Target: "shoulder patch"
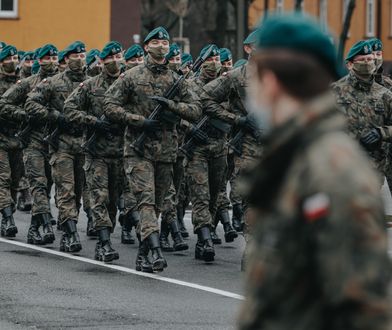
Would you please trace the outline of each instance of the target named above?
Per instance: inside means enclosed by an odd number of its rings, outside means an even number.
[[[122,78],[126,77],[125,76],[125,73],[121,73],[120,76]]]
[[[229,72],[226,72],[222,73],[222,76],[226,76],[228,73]]]
[[[20,84],[21,82],[20,78],[18,81],[17,79],[17,84]]]
[[[79,85],[79,87],[83,87],[84,85],[84,83],[82,81]]]
[[[330,199],[328,195],[324,193],[320,192],[310,196],[305,199],[303,203],[303,214],[306,221],[310,223],[314,222],[318,220],[327,216],[329,212],[330,206]]]
[[[43,83],[47,83],[48,81],[47,77],[46,79],[45,77],[42,81]]]

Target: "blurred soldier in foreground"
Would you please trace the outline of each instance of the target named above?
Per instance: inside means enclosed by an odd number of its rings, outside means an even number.
[[[339,75],[335,49],[329,38],[314,21],[301,14],[271,16],[264,21],[258,37],[257,49],[251,59],[252,64],[249,106],[267,134],[263,159],[257,166],[250,177],[249,201],[255,211],[253,215],[254,240],[248,265],[246,297],[239,319],[239,329],[297,329],[341,329],[390,330],[389,316],[391,309],[387,296],[391,275],[391,265],[387,252],[387,238],[383,220],[383,209],[377,175],[366,156],[356,142],[345,133],[345,119],[335,108],[333,99],[328,93],[329,83]]]

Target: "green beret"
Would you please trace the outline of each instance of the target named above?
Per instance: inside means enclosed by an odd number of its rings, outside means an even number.
[[[102,59],[104,59],[109,56],[117,54],[122,52],[122,47],[120,43],[116,41],[109,41],[104,47],[100,53],[99,57]]]
[[[256,43],[257,39],[257,35],[260,30],[261,29],[257,28],[249,34],[247,38],[243,41],[243,45],[248,45]]]
[[[58,55],[58,51],[56,47],[54,45],[50,44],[47,44],[41,47],[36,55],[36,58],[39,59],[43,58],[45,56],[56,56]]]
[[[193,58],[191,54],[187,53],[182,53],[181,58],[181,63],[182,65],[190,63],[191,65],[193,62]]]
[[[58,60],[59,64],[60,62],[64,62],[65,60],[64,58],[66,53],[65,50],[61,50],[63,51],[59,51],[58,54]]]
[[[0,61],[2,61],[6,58],[10,56],[18,55],[17,54],[17,50],[14,46],[10,45],[8,45],[1,49],[0,54]]]
[[[35,60],[32,66],[31,70],[32,74],[34,74],[38,73],[39,69],[40,69],[40,65],[38,61],[36,60]]]
[[[170,40],[169,34],[166,30],[166,29],[160,26],[156,28],[149,33],[144,40],[144,44],[148,43],[149,41],[153,39],[166,40]]]
[[[23,57],[26,52],[22,50],[18,50],[17,54],[18,53],[19,58],[23,58]]]
[[[100,51],[97,49],[92,49],[87,53],[86,58],[86,64],[89,65],[95,61],[97,56],[101,55],[100,54]]]
[[[79,53],[83,53],[86,52],[85,44],[83,42],[79,41],[76,41],[71,44],[65,49],[64,50],[65,54],[63,55],[66,57],[70,55],[71,54]]]
[[[208,57],[216,56],[220,54],[219,48],[214,44],[208,44],[202,49],[200,53],[200,57],[203,57],[205,54],[210,48],[212,45],[212,49],[211,52],[210,52]]]
[[[310,17],[304,14],[296,12],[288,14],[274,14],[267,17],[263,22],[263,26],[258,30],[256,46],[258,51],[278,49],[285,49],[310,55],[326,67],[336,78],[342,76],[341,67],[338,62],[336,49],[329,36],[322,28],[319,23]]]
[[[234,63],[233,68],[237,68],[247,64],[249,62],[245,59],[240,59],[238,60]]]
[[[382,51],[383,49],[383,45],[381,41],[382,40],[380,40],[376,38],[372,38],[372,39],[367,40],[371,47],[373,51]]]
[[[0,49],[5,47],[6,45],[6,43],[2,41],[0,41]]]
[[[28,51],[24,53],[22,57],[23,60],[34,60],[35,58],[35,53],[32,51]]]
[[[345,59],[346,62],[348,62],[358,55],[367,55],[372,54],[373,51],[371,45],[367,42],[369,41],[361,40],[352,46],[347,55]]]
[[[168,60],[172,58],[181,54],[181,50],[179,46],[175,43],[174,43],[170,45],[169,52],[166,56],[166,60]]]
[[[222,63],[226,61],[232,60],[232,55],[231,51],[227,48],[221,48],[220,51],[220,60]]]
[[[138,44],[136,44],[127,49],[127,50],[124,55],[124,57],[126,61],[129,60],[134,57],[140,57],[144,56],[144,52],[142,47]]]

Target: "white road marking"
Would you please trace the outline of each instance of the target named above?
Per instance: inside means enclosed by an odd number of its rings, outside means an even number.
[[[75,260],[111,269],[135,275],[155,279],[161,281],[195,289],[235,299],[242,300],[245,298],[243,296],[235,293],[193,283],[170,278],[157,275],[158,274],[145,273],[137,271],[133,269],[121,266],[111,264],[107,264],[102,262],[74,255],[53,250],[16,241],[0,238],[0,242],[14,245],[25,248],[42,252],[73,260]]]

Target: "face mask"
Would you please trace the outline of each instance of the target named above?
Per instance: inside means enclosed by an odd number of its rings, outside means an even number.
[[[118,62],[120,61],[112,61],[108,63],[104,63],[105,69],[109,75],[114,76],[118,76],[120,73],[120,65],[122,64]]]
[[[220,62],[211,61],[209,62],[205,62],[203,65],[203,71],[210,77],[216,77],[221,68],[222,67]]]
[[[30,66],[23,66],[22,68],[22,72],[24,76],[29,76],[31,75],[31,71],[32,67]]]
[[[68,63],[68,67],[69,67],[71,71],[78,72],[82,72],[84,68],[85,64],[85,60],[81,59],[72,59],[70,58]]]
[[[221,72],[222,73],[224,73],[230,71],[232,68],[231,67],[223,66],[222,65]]]
[[[139,63],[137,62],[130,62],[126,64],[126,69],[128,70],[132,68],[137,66]]]
[[[173,63],[169,62],[168,65],[169,69],[171,69],[173,71],[178,72],[180,68],[181,64],[182,63]]]
[[[352,69],[356,75],[360,78],[367,80],[374,74],[376,70],[376,66],[374,61],[370,61],[372,62],[357,62],[353,63],[353,67]]]
[[[383,58],[376,58],[375,61],[376,70],[379,70],[383,64]]]
[[[101,67],[97,65],[96,66],[89,70],[88,71],[88,75],[92,77],[99,75],[102,71],[102,67]]]
[[[43,73],[48,74],[52,74],[56,72],[57,68],[58,65],[54,62],[48,62],[46,63],[42,63],[41,62],[40,67]]]
[[[5,73],[10,74],[15,73],[17,65],[17,63],[15,62],[10,62],[8,63],[3,63],[2,67]]]
[[[165,46],[159,45],[161,46],[153,47],[149,46],[148,48],[148,52],[154,60],[160,61],[164,59],[164,57],[168,54],[169,50],[169,46]]]

